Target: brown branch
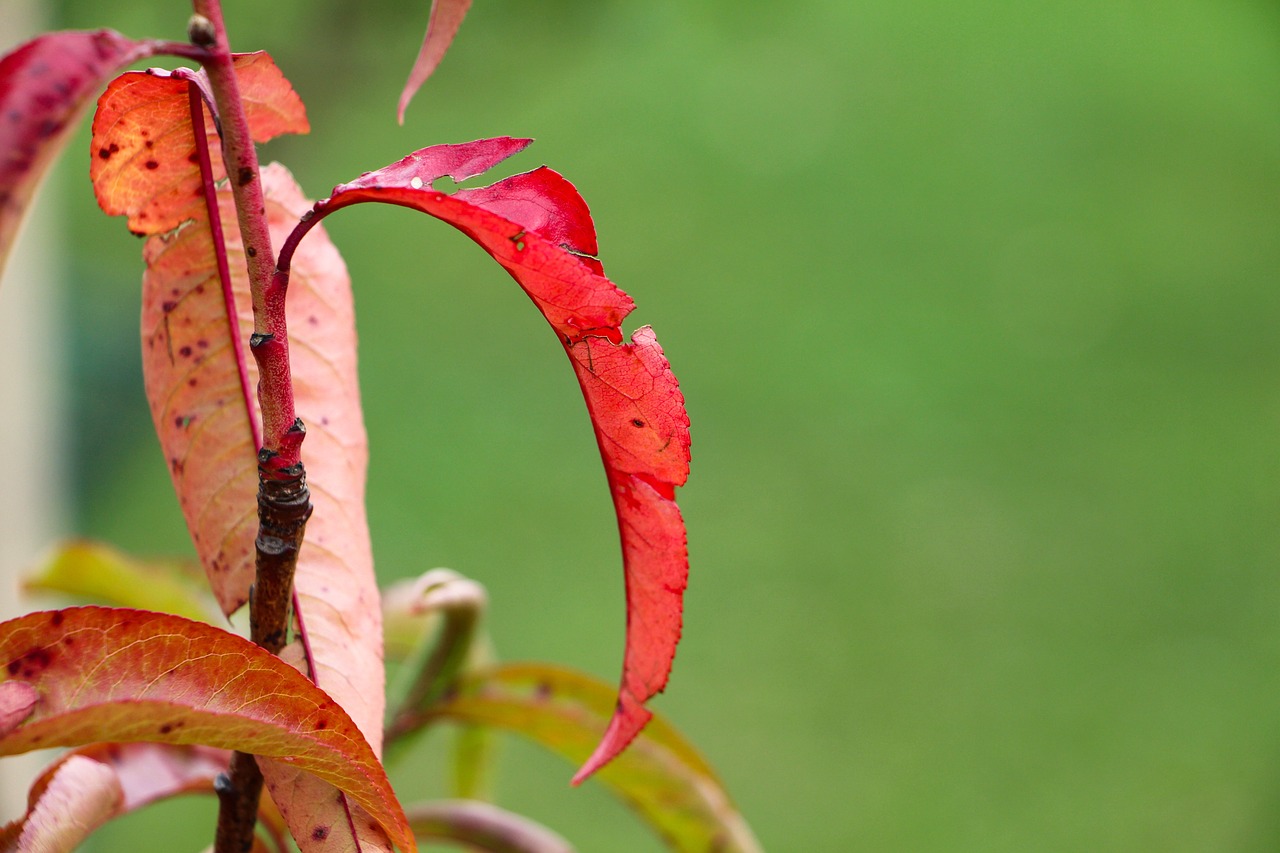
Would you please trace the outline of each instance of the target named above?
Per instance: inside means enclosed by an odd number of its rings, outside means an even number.
[[[250,591],[251,640],[277,655],[287,640],[293,577],[311,507],[300,451],[306,428],[295,415],[285,318],[286,277],[283,283],[273,282],[275,260],[265,214],[265,203],[256,151],[238,87],[219,0],[193,0],[194,14],[187,28],[190,40],[208,53],[204,63],[220,123],[223,157],[233,196],[246,257],[254,316],[254,329],[249,344],[259,368],[258,396],[262,417],[261,447],[258,453],[259,485],[259,530],[256,540],[256,579]],[[218,778],[219,811],[214,853],[245,853],[252,848],[263,779],[253,755],[234,753],[228,776]]]

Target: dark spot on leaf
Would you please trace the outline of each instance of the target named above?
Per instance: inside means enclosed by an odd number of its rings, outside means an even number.
[[[316,723],[316,730],[325,730],[327,727],[327,720],[321,717]]]
[[[159,167],[159,163],[154,160],[147,160],[144,165],[149,170],[154,170]]]
[[[50,622],[54,627],[61,625],[65,617],[61,611],[54,611],[51,615]]]
[[[311,838],[317,842],[325,840],[330,832],[330,828],[325,826],[316,826],[311,833]]]
[[[149,139],[145,141],[145,146],[148,150],[154,148],[154,141]]]
[[[248,167],[241,167],[238,172],[238,182],[240,186],[246,185],[252,181],[254,177],[254,173],[252,169]]]
[[[248,257],[252,258],[256,257],[257,251],[255,247],[249,246],[246,251]]]
[[[190,357],[192,354],[192,348],[189,346],[184,346],[179,349],[179,355],[183,357]]]
[[[196,378],[192,378],[188,380],[188,386],[190,387],[194,387],[198,384]]]
[[[106,147],[104,147],[99,150],[98,155],[102,160],[107,160],[111,158],[112,153],[110,149]]]
[[[187,160],[191,163],[196,165],[199,161],[199,157],[198,152],[194,151],[188,155]]]
[[[162,310],[166,313],[172,312],[177,306],[177,303],[174,301],[166,301],[162,303]]]
[[[644,427],[645,423],[642,419],[634,418],[631,422],[634,427],[640,428]]]
[[[197,346],[202,349],[206,349],[209,347],[209,343],[206,339],[202,339],[197,342]]]
[[[71,635],[65,635],[62,640],[63,644],[67,646],[73,646],[75,641]]]
[[[10,675],[19,675],[26,679],[31,679],[40,675],[49,665],[53,658],[53,654],[46,648],[34,648],[21,657],[10,662],[7,667]]]
[[[166,735],[170,733],[174,728],[173,724],[167,723],[159,727],[159,733],[162,735]]]

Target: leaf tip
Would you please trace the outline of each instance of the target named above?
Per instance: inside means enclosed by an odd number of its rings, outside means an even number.
[[[403,125],[405,113],[408,105],[420,87],[439,65],[456,34],[471,4],[471,0],[433,0],[427,30],[419,53],[400,97],[397,116],[399,125]]]
[[[620,698],[614,714],[599,745],[570,781],[572,786],[577,786],[614,759],[638,736],[653,715],[643,704],[631,698],[624,692]]]

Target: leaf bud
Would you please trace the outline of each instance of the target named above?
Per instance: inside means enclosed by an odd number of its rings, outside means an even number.
[[[199,47],[208,49],[213,47],[216,41],[216,35],[212,22],[204,16],[199,14],[193,14],[189,19],[187,27],[187,33],[190,42]]]

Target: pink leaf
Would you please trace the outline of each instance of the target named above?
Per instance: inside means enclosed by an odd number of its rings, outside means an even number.
[[[314,507],[295,575],[300,617],[305,622],[316,681],[343,705],[376,751],[380,751],[384,694],[380,615],[364,502],[367,449],[358,385],[353,301],[345,265],[326,235],[297,255],[289,299],[295,404],[307,427],[306,460]],[[256,460],[250,417],[257,418],[257,401],[241,392],[234,342],[228,338],[226,314],[206,221],[196,221],[169,237],[153,236],[146,245],[143,327],[144,378],[156,429],[190,531],[219,601],[228,614],[245,602],[254,571]],[[339,844],[348,825],[345,808],[336,810],[333,788],[296,771],[263,763],[264,775],[281,810],[290,821],[310,821],[300,841],[308,852]],[[286,169],[275,163],[262,170],[268,223],[277,244],[310,205]],[[252,328],[249,289],[230,191],[225,187],[219,194],[241,327]],[[370,848],[377,848],[376,835],[358,811],[352,820]],[[302,650],[295,648],[284,655],[305,668]],[[325,827],[321,845],[309,839],[318,826]],[[250,384],[256,384],[256,364],[249,360]]]
[[[602,742],[573,780],[578,783],[623,750],[651,717],[643,703],[665,687],[681,629],[682,604],[688,569],[685,527],[673,493],[688,478],[689,423],[679,386],[651,329],[640,329],[625,343],[620,324],[633,307],[631,299],[604,276],[596,254],[596,237],[586,204],[568,181],[546,167],[506,179],[484,190],[465,189],[449,195],[431,188],[432,182],[446,174],[460,181],[523,148],[528,141],[504,138],[426,148],[394,164],[335,188],[330,198],[316,204],[316,215],[299,225],[282,250],[280,264],[286,268],[288,253],[322,215],[354,203],[375,201],[415,208],[452,224],[474,239],[515,278],[557,332],[577,375],[597,439],[616,510],[623,549],[627,595],[627,642],[617,709]]]
[[[119,782],[110,768],[90,759],[74,755],[62,762],[32,789],[27,814],[0,829],[0,848],[10,853],[70,853],[96,829],[119,812],[123,794]]]
[[[0,737],[18,726],[33,710],[39,697],[34,688],[23,682],[0,682]]]
[[[130,40],[109,29],[92,32],[62,32],[46,34],[24,44],[0,59],[0,269],[3,264],[37,184],[75,127],[79,115],[99,88],[121,67],[155,52],[155,43]]]
[[[400,97],[397,116],[399,124],[403,124],[405,112],[413,96],[439,65],[456,34],[471,4],[471,0],[433,0],[427,30],[422,46]]]

